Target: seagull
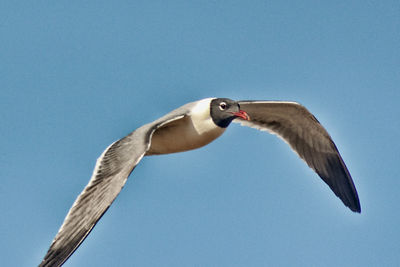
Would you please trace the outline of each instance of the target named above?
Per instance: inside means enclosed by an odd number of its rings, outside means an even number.
[[[361,213],[361,208],[357,192],[350,174],[336,146],[328,133],[315,117],[303,106],[297,102],[279,101],[236,101],[226,98],[208,98],[186,104],[168,113],[164,116],[135,130],[126,136],[108,146],[97,160],[93,173],[88,184],[74,202],[43,260],[39,266],[60,266],[68,259],[84,240],[115,199],[123,187],[129,175],[144,156],[166,154],[186,151],[195,149],[205,146],[223,134],[232,121],[261,130],[267,131],[280,137],[312,168],[351,211]]]

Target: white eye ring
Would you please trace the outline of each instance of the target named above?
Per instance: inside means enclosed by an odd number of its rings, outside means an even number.
[[[228,105],[224,102],[221,102],[219,105],[220,110],[225,110],[227,106]]]

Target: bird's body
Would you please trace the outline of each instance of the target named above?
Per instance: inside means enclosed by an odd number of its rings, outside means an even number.
[[[144,156],[181,152],[205,146],[220,136],[226,129],[232,121],[261,130],[266,130],[280,137],[289,144],[292,148],[323,180],[342,201],[347,207],[356,212],[361,211],[358,195],[349,172],[329,134],[309,111],[301,105],[295,102],[273,101],[235,101],[224,98],[208,98],[187,104],[150,123],[144,125],[123,138],[111,144],[102,154],[97,161],[90,181],[76,200],[68,213],[40,266],[61,266],[83,241],[120,192],[130,174]]]
[[[146,153],[146,155],[166,154],[171,153],[181,152],[198,148],[206,145],[220,136],[226,129],[217,126],[212,120],[210,116],[210,98],[196,102],[195,105],[191,103],[193,107],[187,115],[162,126],[153,133],[151,140],[151,145],[149,149]]]

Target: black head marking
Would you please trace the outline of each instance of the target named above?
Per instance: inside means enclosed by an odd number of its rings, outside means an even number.
[[[240,108],[238,103],[237,102],[227,98],[214,98],[210,103],[210,114],[212,118],[214,123],[220,127],[225,128],[229,126],[229,125],[236,116],[232,113],[237,112],[239,112]]]

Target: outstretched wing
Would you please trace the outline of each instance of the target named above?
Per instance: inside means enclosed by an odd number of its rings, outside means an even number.
[[[88,184],[76,200],[71,208],[50,247],[40,266],[61,266],[72,254],[79,246],[90,232],[101,217],[107,210],[119,193],[124,185],[129,175],[145,154],[149,148],[151,143],[151,137],[156,129],[170,122],[183,118],[185,114],[178,114],[178,112],[171,112],[162,118],[150,124],[145,125],[123,138],[110,145],[102,154],[98,159],[92,176]]]
[[[328,133],[313,115],[303,106],[295,102],[271,101],[239,101],[240,109],[245,111],[250,117],[249,121],[238,118],[233,121],[246,126],[268,131],[279,136],[290,145],[293,150],[319,175],[332,190],[343,202],[348,207],[355,212],[361,212],[361,209],[357,192],[350,174],[334,143]]]

